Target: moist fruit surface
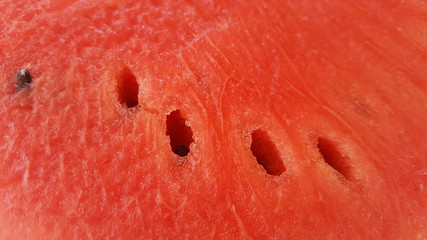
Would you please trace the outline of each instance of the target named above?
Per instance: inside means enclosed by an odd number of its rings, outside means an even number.
[[[427,4],[422,1],[352,1],[348,0],[290,1],[124,1],[39,1],[3,0],[0,4],[0,239],[132,239],[145,238],[168,239],[196,238],[203,239],[427,239]]]

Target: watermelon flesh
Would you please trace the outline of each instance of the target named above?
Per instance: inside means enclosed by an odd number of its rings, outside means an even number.
[[[427,5],[418,1],[263,1],[150,1],[138,3],[129,1],[40,1],[33,3],[6,0],[0,2],[0,70],[0,134],[0,239],[133,239],[137,238],[336,239],[427,239],[427,37]],[[31,74],[32,81],[17,92],[17,73],[24,69]]]

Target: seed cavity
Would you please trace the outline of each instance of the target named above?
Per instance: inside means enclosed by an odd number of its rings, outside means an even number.
[[[256,158],[257,162],[266,170],[267,174],[278,176],[282,174],[286,169],[283,162],[278,150],[268,134],[264,131],[259,129],[253,131],[251,135],[252,139],[251,148],[252,153]]]
[[[117,82],[118,99],[122,105],[128,108],[130,108],[138,106],[139,85],[136,78],[132,72],[129,68],[126,67],[121,70],[121,72],[116,76]]]
[[[343,176],[349,181],[352,177],[352,170],[350,165],[348,161],[348,157],[343,156],[343,155],[337,148],[335,143],[328,139],[324,137],[318,137],[317,142],[317,147],[325,162]]]
[[[29,71],[25,69],[21,69],[16,75],[15,80],[15,91],[18,92],[22,90],[27,88],[32,82],[32,77]]]
[[[187,156],[190,151],[190,146],[194,141],[193,136],[193,132],[191,128],[185,124],[186,120],[182,116],[179,110],[176,110],[167,115],[167,121],[166,119],[167,130],[166,134],[170,139],[170,143],[172,151],[177,155],[181,157]]]

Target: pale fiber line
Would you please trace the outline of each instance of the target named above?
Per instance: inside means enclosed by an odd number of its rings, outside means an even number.
[[[26,164],[25,169],[25,171],[23,175],[23,178],[22,183],[23,187],[26,187],[28,184],[28,178],[29,174],[30,162],[26,156],[24,155],[23,154],[23,159],[25,159],[25,166]]]
[[[232,210],[234,215],[235,216],[241,230],[243,235],[248,239],[254,239],[252,238],[247,234],[246,229],[240,217],[237,213],[235,209],[234,203],[232,206]]]

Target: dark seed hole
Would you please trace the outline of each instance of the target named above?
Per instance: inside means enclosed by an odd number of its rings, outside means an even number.
[[[325,162],[333,168],[347,179],[351,179],[351,168],[348,162],[348,157],[343,156],[339,151],[336,146],[336,144],[328,139],[323,137],[319,137],[317,141],[317,146]]]
[[[190,151],[188,147],[183,144],[176,146],[173,152],[178,155],[182,157],[186,156],[189,152]]]
[[[176,110],[167,115],[167,120],[166,122],[167,126],[167,130],[166,134],[170,137],[170,143],[172,151],[179,156],[182,157],[187,156],[190,151],[190,145],[194,142],[192,129],[184,123],[186,120],[182,117],[179,110]]]
[[[25,88],[27,88],[32,81],[32,77],[29,72],[25,69],[23,69],[19,71],[16,76],[15,87],[16,92],[20,91]]]
[[[122,69],[122,70],[117,76],[117,86],[119,101],[120,101],[122,105],[124,105],[129,108],[137,106],[138,104],[139,85],[136,78],[129,68],[126,67]]]
[[[265,169],[268,174],[277,176],[282,174],[286,170],[278,150],[268,134],[264,131],[259,129],[254,131],[251,133],[252,138],[251,151],[260,165]]]

